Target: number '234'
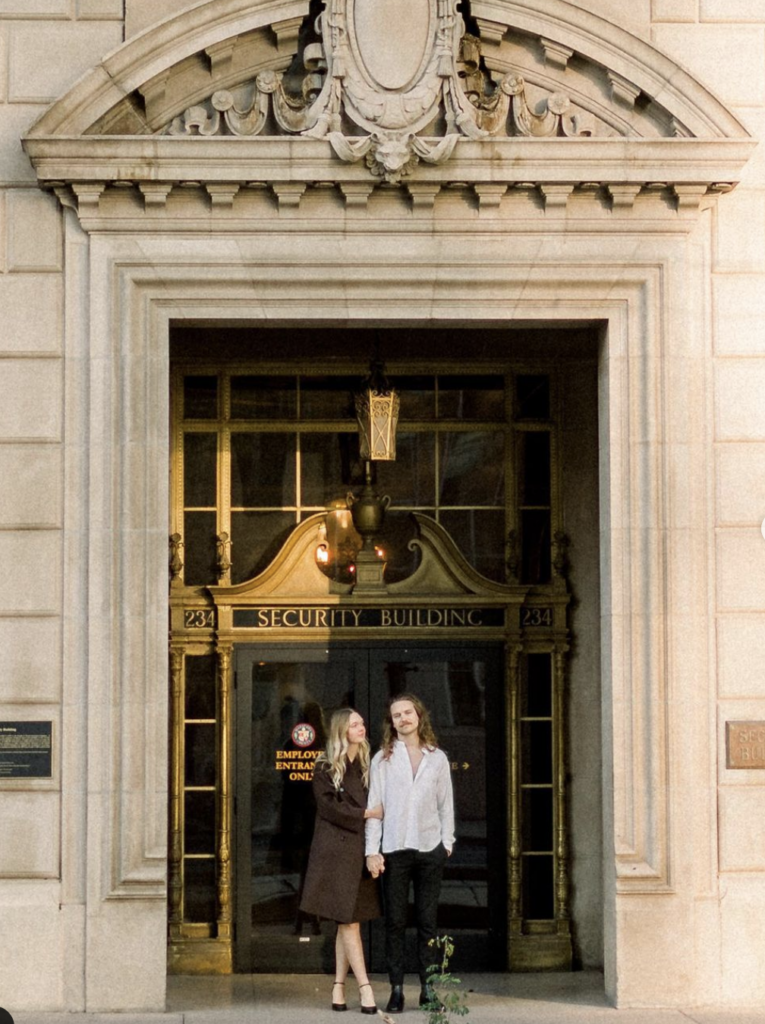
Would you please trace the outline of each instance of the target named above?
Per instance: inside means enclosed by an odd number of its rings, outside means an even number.
[[[552,625],[553,619],[553,610],[549,607],[544,608],[526,608],[521,610],[521,627],[548,627]]]
[[[212,609],[208,610],[204,609],[186,609],[184,612],[184,624],[185,628],[212,628],[214,625],[214,612]]]

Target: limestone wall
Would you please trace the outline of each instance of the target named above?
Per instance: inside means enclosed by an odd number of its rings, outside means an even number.
[[[64,701],[63,652],[65,645],[83,649],[82,618],[73,632],[66,623],[81,614],[80,567],[87,556],[76,535],[67,532],[68,511],[82,492],[82,471],[64,480],[65,451],[82,445],[84,438],[64,422],[64,390],[74,379],[63,359],[66,317],[63,218],[57,199],[38,190],[34,173],[21,147],[20,136],[46,107],[123,38],[122,0],[0,0],[0,417],[0,556],[3,583],[0,603],[0,720],[52,720],[55,758],[52,781],[24,783],[0,782],[0,901],[2,905],[0,985],[4,1007],[80,1008],[83,1004],[83,795],[86,763],[80,707]],[[62,737],[81,768],[76,777],[62,773]],[[75,846],[62,855],[62,835]],[[68,699],[81,687],[80,679]]]
[[[765,219],[765,153],[761,146],[749,164],[745,180],[717,209],[712,220],[712,264],[713,342],[709,371],[713,384],[713,404],[709,419],[708,459],[714,530],[710,534],[709,604],[716,628],[709,640],[716,652],[717,698],[719,903],[721,935],[721,999],[765,1002],[765,976],[763,972],[765,885],[765,771],[727,771],[723,728],[726,720],[765,720],[765,540],[759,530],[765,513]],[[652,39],[713,89],[755,136],[761,139],[765,130],[765,12],[758,0],[653,0]]]

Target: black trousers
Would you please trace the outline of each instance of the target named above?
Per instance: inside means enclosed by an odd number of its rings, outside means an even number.
[[[438,960],[438,951],[427,944],[437,933],[437,912],[444,864],[447,856],[445,848],[440,843],[435,849],[424,853],[409,849],[385,854],[385,870],[382,877],[385,906],[386,956],[391,986],[403,984],[405,938],[410,882],[414,888],[414,906],[417,931],[417,950],[418,970],[421,982],[425,984],[427,967]]]

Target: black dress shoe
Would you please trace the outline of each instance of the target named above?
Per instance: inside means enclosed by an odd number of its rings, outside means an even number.
[[[443,1010],[445,1007],[438,997],[432,986],[426,984],[421,987],[419,999],[419,1005],[421,1008],[426,1006],[438,1010]]]
[[[386,1013],[401,1013],[404,1008],[404,998],[403,985],[392,985],[390,996],[386,1008]]]

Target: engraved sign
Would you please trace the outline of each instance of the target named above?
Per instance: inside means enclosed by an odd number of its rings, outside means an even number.
[[[0,723],[0,780],[14,778],[51,778],[52,770],[51,749],[52,721],[6,721]]]
[[[727,766],[730,769],[765,769],[765,721],[731,721],[726,723]]]
[[[233,623],[235,627],[271,629],[298,628],[302,629],[355,628],[477,628],[502,627],[504,623],[504,610],[500,608],[368,608],[304,607],[264,607],[256,609],[233,608]]]

